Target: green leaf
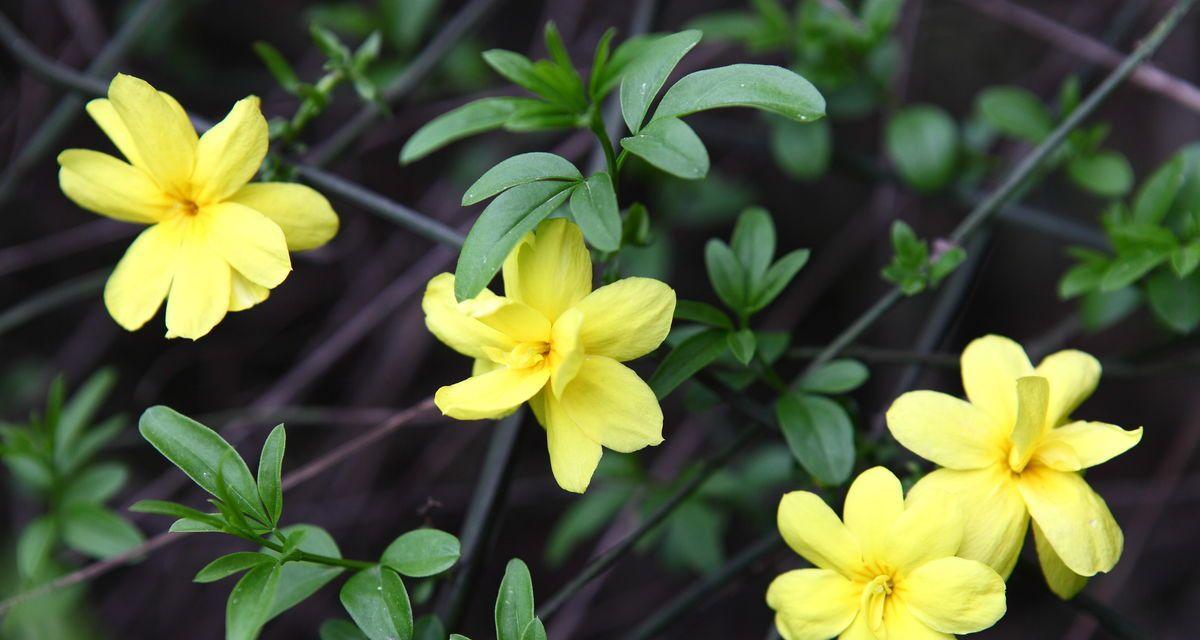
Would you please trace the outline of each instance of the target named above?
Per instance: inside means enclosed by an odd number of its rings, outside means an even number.
[[[828,122],[824,120],[808,123],[798,123],[781,118],[773,120],[768,142],[773,158],[782,171],[793,178],[804,181],[811,181],[820,178],[827,172],[832,156],[832,131]]]
[[[455,536],[437,529],[426,528],[408,532],[395,539],[384,552],[380,562],[405,576],[417,578],[433,576],[449,569],[457,562],[461,554],[460,542]]]
[[[967,256],[966,251],[961,247],[954,246],[947,249],[930,262],[928,276],[929,282],[932,287],[937,287],[943,279],[953,272],[960,265],[964,262]]]
[[[264,444],[261,453],[257,476],[258,490],[263,504],[270,519],[268,523],[273,525],[278,523],[283,507],[283,494],[281,481],[282,461],[284,454],[286,442],[286,433],[283,424],[279,424],[272,430]]]
[[[54,519],[50,516],[41,516],[31,521],[22,531],[17,541],[16,548],[16,560],[18,572],[21,578],[28,580],[41,574],[42,569],[51,557],[57,540],[57,535]]]
[[[621,140],[621,146],[630,153],[641,158],[653,166],[669,174],[685,179],[694,180],[702,178],[707,175],[710,165],[708,153],[702,141],[686,123],[676,118],[655,119],[635,135]]]
[[[639,247],[645,247],[650,244],[652,238],[649,214],[645,206],[636,201],[626,210],[622,224],[622,244],[629,244]]]
[[[101,504],[107,501],[117,494],[124,485],[128,476],[127,470],[122,464],[109,462],[96,464],[85,469],[75,477],[71,479],[63,490],[60,500],[62,504],[67,505],[81,502]]]
[[[791,393],[780,398],[776,406],[776,415],[783,434],[794,456],[802,466],[822,484],[830,486],[840,485],[848,478],[853,468],[855,454],[854,450],[853,427],[848,416],[841,405],[825,397]]]
[[[659,400],[664,398],[677,387],[714,361],[727,349],[726,331],[712,329],[694,335],[685,340],[672,350],[662,361],[648,382]]]
[[[701,39],[701,31],[689,30],[660,37],[645,46],[627,66],[622,76],[620,87],[620,102],[622,115],[630,131],[635,135],[639,132],[650,105],[677,64]]]
[[[382,37],[380,31],[374,31],[360,45],[353,55],[353,65],[354,69],[361,73],[366,70],[367,66],[372,62],[377,59],[381,50],[382,42]]]
[[[399,575],[387,567],[374,567],[357,572],[345,583],[340,592],[341,602],[359,628],[372,640],[411,640],[413,633],[413,620],[411,607],[407,592]]]
[[[1003,134],[1036,144],[1041,142],[1053,129],[1053,120],[1050,113],[1037,96],[1022,88],[1011,86],[999,86],[985,89],[977,99],[977,105],[980,113],[988,124]]]
[[[284,564],[281,571],[280,586],[272,604],[268,620],[275,617],[306,599],[345,570],[341,568],[308,562],[289,562]],[[324,530],[314,525],[300,524],[283,528],[279,531],[288,539],[303,531],[304,536],[299,545],[300,550],[308,553],[329,557],[342,558],[335,540]],[[267,555],[278,556],[274,550],[263,549],[259,550]]]
[[[1133,207],[1133,217],[1135,221],[1145,223],[1159,223],[1169,211],[1183,183],[1184,155],[1175,155],[1171,160],[1164,164],[1146,179],[1134,198]]]
[[[1149,305],[1154,314],[1175,332],[1183,334],[1190,333],[1200,324],[1200,274],[1195,273],[1185,278],[1177,277],[1171,270],[1159,269],[1146,282],[1146,292]]]
[[[1171,255],[1170,259],[1172,268],[1179,277],[1186,277],[1196,270],[1197,266],[1200,266],[1200,240],[1193,240],[1193,241],[1175,250]]]
[[[1140,252],[1134,255],[1120,256],[1111,263],[1101,280],[1101,291],[1109,292],[1124,288],[1137,281],[1167,259],[1167,255],[1156,252]]]
[[[62,470],[74,470],[90,459],[117,436],[126,428],[126,417],[122,415],[114,415],[95,426],[82,432],[76,440],[74,446],[57,448],[56,455],[63,454],[55,461]]]
[[[509,189],[494,199],[482,213],[468,234],[459,256],[455,274],[455,294],[459,301],[472,298],[487,286],[517,242],[561,205],[571,193],[574,184],[559,182],[534,182]]]
[[[212,561],[198,572],[193,579],[196,583],[207,583],[214,582],[260,565],[276,563],[277,559],[272,556],[256,552],[235,552],[220,557]]]
[[[642,34],[628,39],[616,47],[604,68],[597,83],[593,98],[598,101],[608,94],[619,85],[625,71],[642,50],[650,45],[661,36],[646,34]]]
[[[742,330],[727,332],[727,338],[728,346],[733,356],[743,365],[748,365],[753,358],[755,350],[755,336],[753,331],[749,329],[742,329]]]
[[[740,313],[744,312],[748,295],[745,271],[731,248],[719,239],[710,239],[705,248],[705,262],[709,279],[715,292],[728,307]]]
[[[764,308],[777,298],[780,293],[788,286],[809,259],[810,253],[809,249],[797,249],[786,254],[772,265],[767,271],[762,280],[762,284],[751,301],[747,310],[751,314]]]
[[[265,523],[268,518],[258,494],[256,483],[245,463],[233,448],[216,432],[168,407],[160,405],[146,409],[139,422],[139,430],[143,437],[202,488],[214,496],[218,495],[217,479],[220,474],[227,484],[238,507]]]
[[[314,42],[323,53],[331,60],[344,65],[349,63],[351,55],[349,50],[333,32],[316,23],[310,24],[310,32]]]
[[[544,626],[541,620],[535,617],[525,628],[520,637],[520,640],[547,640],[547,634]]]
[[[546,562],[553,567],[560,567],[575,548],[583,541],[599,532],[601,528],[608,524],[626,504],[630,496],[630,490],[620,486],[604,485],[589,491],[571,504],[559,518],[547,538],[544,549]]]
[[[1132,169],[1124,155],[1114,151],[1102,151],[1098,153],[1072,158],[1067,165],[1068,175],[1078,186],[1101,197],[1114,198],[1120,197],[1129,192],[1134,178]]]
[[[217,517],[178,503],[159,500],[142,500],[129,507],[130,511],[191,520],[209,525],[219,530],[223,522]]]
[[[1058,291],[1059,297],[1065,300],[1099,289],[1102,280],[1109,266],[1107,261],[1078,264],[1066,272],[1059,283]]]
[[[851,359],[837,359],[826,363],[802,378],[797,384],[798,389],[808,392],[835,395],[850,392],[862,385],[869,378],[869,369],[859,361]]]
[[[733,324],[729,317],[719,309],[706,303],[681,299],[677,300],[674,315],[676,319],[692,321],[719,328],[733,330]]]
[[[414,640],[446,640],[447,634],[444,625],[440,619],[436,614],[427,614],[417,619],[415,623],[413,636]]]
[[[54,439],[55,445],[55,463],[61,467],[67,466],[66,461],[72,458],[68,453],[77,448],[77,441],[94,419],[101,406],[115,385],[117,377],[112,369],[101,369],[90,377],[72,395],[70,399],[63,407],[55,423]],[[83,461],[75,457],[77,463]]]
[[[218,514],[204,514],[209,516],[209,520],[198,520],[191,518],[184,518],[177,520],[169,527],[169,531],[173,533],[226,533],[231,529],[224,525],[223,521]]]
[[[522,99],[514,107],[512,113],[504,124],[504,128],[509,131],[522,132],[531,132],[570,129],[580,126],[581,122],[578,115],[558,105],[531,99]]]
[[[598,250],[608,252],[619,250],[622,234],[621,219],[613,184],[608,174],[603,172],[592,175],[584,182],[574,187],[569,201],[573,219],[581,228],[586,239]]]
[[[532,152],[511,157],[499,163],[486,172],[467,189],[462,198],[462,206],[474,205],[513,187],[537,181],[581,181],[583,178],[578,169],[569,161],[555,154],[539,152]]]
[[[760,207],[751,207],[740,213],[731,238],[731,248],[745,272],[751,292],[758,290],[763,279],[774,257],[776,242],[776,234],[774,224],[768,211]]]
[[[95,558],[104,559],[118,555],[135,547],[142,543],[144,538],[135,526],[112,511],[97,505],[84,503],[78,503],[65,508],[61,514],[62,536],[64,543],[70,548]]]
[[[369,640],[368,636],[366,635],[353,623],[343,619],[331,619],[325,621],[319,629],[319,636],[320,640]]]
[[[598,102],[601,97],[598,93],[609,61],[611,49],[611,42],[617,32],[615,28],[609,27],[604,33],[599,40],[593,56],[593,60],[588,82],[588,94],[593,102]]]
[[[512,114],[517,106],[524,103],[524,99],[508,97],[491,97],[474,101],[450,111],[434,119],[422,127],[407,140],[401,151],[400,162],[406,164],[413,162],[457,140],[484,132],[501,128]]]
[[[576,106],[566,86],[547,69],[540,68],[526,57],[518,53],[501,49],[493,49],[484,52],[482,56],[487,64],[503,77],[533,93],[564,107]]]
[[[1080,309],[1081,319],[1086,329],[1093,332],[1101,330],[1120,321],[1137,309],[1141,301],[1141,297],[1135,287],[1129,287],[1108,292],[1102,291],[1091,292],[1084,297]]]
[[[226,609],[226,640],[252,640],[257,637],[262,627],[270,618],[269,613],[281,580],[281,567],[277,564],[258,566],[245,574],[236,584],[229,596]]]
[[[274,46],[262,41],[258,41],[253,44],[254,50],[277,82],[287,93],[294,95],[298,93],[298,89],[301,82],[290,65],[282,54]]]
[[[886,134],[887,153],[901,178],[916,190],[923,192],[933,192],[946,185],[954,176],[957,163],[958,143],[958,131],[955,122],[943,109],[929,105],[919,105],[905,108],[896,114],[888,124]]]
[[[672,117],[681,117],[703,110],[735,106],[751,107],[776,113],[797,121],[811,121],[825,116],[825,100],[810,82],[794,72],[775,66],[748,64],[736,64],[729,66],[695,72],[681,79],[666,92],[654,114],[653,120]]]
[[[862,22],[875,37],[881,37],[890,32],[897,20],[903,0],[866,0],[863,4],[860,11]]]
[[[505,574],[500,584],[495,607],[494,618],[497,640],[522,640],[523,631],[534,620],[534,596],[531,577],[528,568],[522,560],[514,558],[507,563]]]

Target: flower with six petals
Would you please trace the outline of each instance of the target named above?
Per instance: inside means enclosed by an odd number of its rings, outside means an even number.
[[[58,155],[60,188],[70,199],[83,208],[120,221],[149,225],[129,248],[106,283],[104,304],[116,322],[131,332],[146,324],[166,299],[167,337],[201,338],[230,312],[247,309],[262,301],[291,271],[290,252],[320,247],[336,234],[339,220],[326,199],[308,186],[286,183],[249,183],[260,167],[268,148],[268,130],[256,96],[239,100],[226,118],[199,137],[177,100],[133,76],[118,74],[109,85],[108,98],[89,101],[86,110],[129,162],[104,153],[82,149],[69,149]]]
[[[848,491],[841,521],[817,494],[801,491],[785,494],[778,508],[778,527],[787,544],[816,567],[782,573],[769,586],[766,603],[776,612],[776,627],[784,640],[826,640],[835,636],[843,640],[948,640],[955,634],[973,633],[992,626],[1006,613],[1005,582],[993,569],[978,561],[956,557],[964,534],[961,513],[949,496],[932,492],[905,500],[900,481],[886,468],[876,467],[859,474]]]
[[[1105,503],[1084,480],[1080,471],[1107,461],[1138,444],[1143,429],[1127,431],[1111,424],[1072,420],[1069,415],[1095,390],[1102,368],[1092,356],[1072,349],[1049,355],[1034,369],[1023,349],[1010,339],[992,335],[974,340],[964,351],[960,362],[967,401],[932,391],[913,391],[898,398],[886,414],[890,432],[904,447],[942,467],[921,479],[911,492],[915,495],[932,490],[957,495],[967,520],[962,556],[984,561],[1006,577],[1013,569],[1031,519],[1037,554],[1049,586],[1059,597],[1071,598],[1086,584],[1086,577],[1111,570],[1121,555],[1124,536]]]
[[[625,453],[661,443],[663,415],[655,394],[636,373],[621,363],[656,350],[669,331],[676,301],[674,290],[658,280],[633,276],[592,291],[592,262],[579,227],[563,218],[543,221],[514,248],[502,267],[505,297],[486,290],[474,298],[459,303],[454,296],[454,275],[444,272],[429,282],[422,302],[428,328],[442,343],[475,360],[472,378],[437,390],[434,402],[446,416],[466,420],[499,418],[528,402],[545,431],[553,474],[563,490],[585,492],[605,447]]]

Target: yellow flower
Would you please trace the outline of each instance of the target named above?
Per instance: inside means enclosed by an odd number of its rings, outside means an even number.
[[[69,149],[58,155],[60,188],[70,199],[83,208],[117,220],[148,225],[128,249],[107,282],[103,297],[110,315],[130,332],[143,326],[166,300],[167,337],[201,338],[231,311],[242,311],[264,300],[291,270],[289,252],[315,248],[327,242],[337,231],[339,220],[326,199],[308,186],[284,183],[247,184],[260,167],[268,147],[267,125],[255,96],[238,101],[225,119],[199,138],[180,103],[140,79],[118,73],[110,85],[107,98],[89,101],[86,110],[129,162],[93,150]]]
[[[434,401],[445,415],[464,420],[499,418],[527,401],[546,432],[552,470],[559,485],[568,492],[585,492],[602,453],[602,446],[623,453],[662,443],[662,411],[653,392],[632,370],[621,364],[657,349],[669,331],[675,305],[675,292],[663,282],[646,278],[627,278],[592,291],[592,264],[579,227],[564,219],[549,219],[524,238],[510,254],[503,265],[504,298],[486,290],[474,298],[460,303],[454,298],[454,275],[445,272],[430,280],[423,299],[427,327],[441,341],[462,354],[476,359],[472,378],[438,390]]]
[[[1125,452],[1141,440],[1142,428],[1128,432],[1112,424],[1070,420],[1069,415],[1096,389],[1101,369],[1095,358],[1077,350],[1062,351],[1045,358],[1035,369],[1019,344],[997,335],[975,339],[963,352],[960,365],[968,402],[932,390],[909,392],[897,399],[886,415],[892,435],[908,449],[944,468],[931,472],[914,487],[913,495],[932,489],[958,495],[967,520],[962,556],[984,561],[1005,576],[1010,575],[1024,541],[1031,516],[1039,561],[1051,589],[1062,598],[1071,598],[1086,584],[1086,577],[1111,570],[1121,555],[1124,536],[1105,503],[1086,483],[1080,472]]]
[[[1004,581],[993,569],[978,561],[956,557],[963,535],[963,518],[950,496],[931,492],[905,500],[900,481],[886,468],[876,467],[863,472],[851,486],[845,500],[842,522],[817,494],[801,491],[785,494],[778,508],[778,527],[787,544],[817,568],[793,570],[778,576],[767,589],[767,603],[776,613],[776,627],[784,640],[825,640],[836,636],[843,640],[943,640],[992,627],[1006,612]]]

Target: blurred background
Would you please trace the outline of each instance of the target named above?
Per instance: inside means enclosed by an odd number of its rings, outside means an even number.
[[[776,336],[777,369],[789,376],[891,286],[879,274],[892,258],[891,224],[903,219],[924,239],[943,237],[1039,138],[1019,125],[1031,118],[1057,122],[1074,78],[1085,95],[1174,3],[1113,0],[906,0],[895,18],[863,30],[857,2],[702,0],[474,0],[283,1],[163,0],[114,66],[176,96],[192,112],[217,120],[243,95],[259,94],[267,117],[292,118],[301,99],[283,88],[254,50],[256,41],[272,44],[305,83],[321,78],[326,57],[309,33],[319,23],[354,48],[378,30],[383,48],[367,75],[380,88],[409,73],[418,80],[335,155],[328,141],[364,109],[364,99],[345,83],[287,144],[296,158],[326,157],[330,171],[455,227],[468,223],[482,208],[458,206],[463,189],[498,160],[526,151],[551,150],[585,167],[597,150],[587,131],[494,132],[460,142],[402,167],[399,149],[421,124],[474,98],[519,93],[485,65],[479,53],[497,47],[545,58],[542,25],[554,21],[579,68],[586,69],[602,32],[664,32],[696,25],[706,36],[675,73],[749,60],[792,67],[815,83],[828,98],[830,118],[806,129],[744,110],[719,110],[689,118],[713,159],[708,179],[689,183],[631,163],[620,188],[649,209],[655,242],[623,253],[621,271],[665,279],[686,299],[717,302],[700,265],[708,238],[727,238],[739,212],[756,204],[773,213],[781,251],[810,247],[812,261],[754,326]],[[125,333],[107,315],[97,288],[137,230],[82,211],[57,188],[55,154],[72,146],[111,151],[111,145],[71,98],[4,55],[0,62],[0,417],[7,425],[0,511],[4,594],[89,564],[106,549],[66,548],[36,576],[20,576],[16,539],[52,507],[21,453],[22,430],[43,419],[55,376],[63,377],[67,397],[91,389],[96,424],[117,424],[95,453],[97,497],[150,538],[166,529],[165,520],[124,511],[135,498],[169,498],[199,506],[202,497],[136,434],[136,417],[149,405],[166,404],[215,428],[234,428],[240,452],[253,459],[271,426],[286,421],[290,435],[285,474],[429,397],[439,386],[462,378],[470,365],[426,332],[418,299],[428,277],[453,267],[453,253],[331,195],[343,223],[338,238],[320,250],[296,256],[295,271],[265,304],[230,317],[199,342],[164,341],[161,315],[137,332]],[[961,392],[955,356],[972,338],[995,331],[1024,343],[1035,358],[1068,345],[1103,359],[1107,375],[1080,415],[1146,431],[1140,447],[1087,475],[1125,529],[1126,554],[1114,573],[1095,580],[1086,591],[1156,638],[1193,638],[1200,625],[1196,446],[1200,440],[1196,323],[1200,321],[1200,283],[1147,270],[1109,290],[1085,287],[1060,297],[1062,276],[1089,258],[1068,248],[1085,246],[1111,257],[1113,228],[1100,223],[1114,202],[1132,201],[1144,181],[1200,135],[1199,15],[1191,14],[1154,57],[1155,70],[1117,89],[1053,165],[967,247],[968,261],[938,288],[906,299],[847,353],[868,365],[871,378],[848,396],[865,463],[881,460],[910,480],[922,471],[879,434],[883,410],[906,388]],[[550,475],[543,434],[532,421],[524,426],[507,490],[461,624],[450,631],[490,638],[492,600],[508,557],[527,561],[542,602],[674,489],[699,459],[731,440],[742,420],[686,386],[664,402],[666,443],[630,456],[609,453],[585,497],[561,492]],[[577,595],[547,623],[551,639],[623,638],[685,588],[704,579],[773,528],[778,497],[809,482],[778,437],[770,434],[710,481],[631,556]],[[346,557],[372,557],[400,532],[426,524],[458,533],[495,424],[446,421],[428,411],[288,494],[285,521],[317,523],[332,532]],[[2,632],[13,638],[208,638],[221,636],[229,584],[196,585],[190,577],[211,558],[243,547],[218,536],[192,536],[14,611]],[[0,11],[44,54],[76,70],[98,62],[123,25],[154,0],[0,0]],[[772,626],[765,585],[798,560],[787,550],[754,562],[654,637],[764,639]],[[1105,638],[1087,615],[1050,595],[1037,572],[1022,564],[1011,579],[1009,615],[979,638]],[[888,143],[890,122],[917,104],[933,105],[954,132],[949,163],[917,170]],[[314,638],[324,620],[345,615],[330,586],[266,627],[263,638]],[[1168,228],[1188,241],[1198,167],[1185,152]],[[1023,89],[1015,126],[982,96],[996,87]],[[437,41],[466,5],[483,12],[450,41]],[[413,598],[434,598],[432,583]],[[437,42],[437,59],[420,57]]]

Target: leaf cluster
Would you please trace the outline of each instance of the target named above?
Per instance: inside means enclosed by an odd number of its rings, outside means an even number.
[[[907,223],[898,220],[893,223],[891,231],[891,240],[893,248],[893,259],[881,272],[884,279],[898,286],[905,295],[914,295],[928,288],[935,288],[966,259],[966,251],[961,247],[947,244],[942,241],[935,241],[932,255],[928,242],[919,238]]]

